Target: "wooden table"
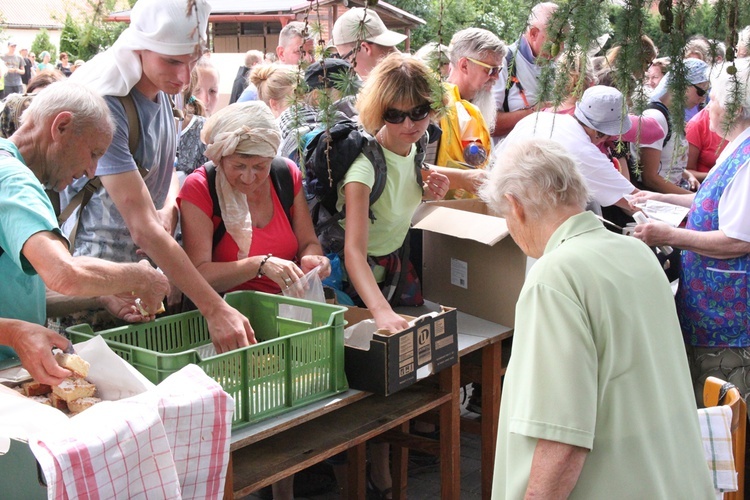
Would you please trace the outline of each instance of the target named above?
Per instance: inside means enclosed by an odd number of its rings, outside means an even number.
[[[232,452],[224,498],[239,498],[344,451],[349,451],[349,498],[365,498],[365,442],[382,435],[387,431],[404,426],[413,418],[434,409],[438,410],[441,424],[440,439],[441,479],[442,499],[455,499],[460,497],[459,412],[458,385],[460,376],[457,364],[438,373],[438,386],[427,379],[388,397],[373,395],[357,391],[350,391],[330,400],[328,404],[322,403],[296,411],[297,415],[287,414],[282,417],[240,430],[233,435],[231,448]],[[393,455],[393,498],[402,498],[406,490],[407,453],[404,447],[396,445]]]
[[[505,369],[503,361],[503,341],[513,336],[511,329],[458,312],[458,339],[459,363],[432,377],[387,397],[351,390],[341,394],[233,432],[225,498],[240,498],[343,451],[348,451],[349,498],[365,498],[365,441],[379,438],[392,444],[393,498],[406,497],[408,456],[408,449],[417,449],[439,455],[441,470],[441,498],[446,499],[460,499],[460,430],[481,433],[482,481],[482,497],[489,498],[491,490],[501,389],[501,377]],[[482,419],[460,419],[460,387],[467,382],[482,382]],[[408,430],[410,420],[433,411],[437,411],[440,428],[439,441],[411,435]],[[425,309],[408,307],[405,312],[412,315]],[[435,304],[428,304],[427,309],[434,308]]]

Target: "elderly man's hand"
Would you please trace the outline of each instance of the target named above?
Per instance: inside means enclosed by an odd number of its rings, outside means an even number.
[[[141,280],[142,286],[133,291],[133,296],[140,299],[141,307],[137,309],[144,314],[143,316],[153,319],[153,315],[157,313],[166,295],[168,295],[170,290],[169,281],[165,275],[157,269],[153,268],[149,262],[145,260],[141,260],[135,268],[138,273],[142,276]],[[131,319],[122,318],[128,321],[134,321]],[[105,304],[109,308],[109,305]],[[143,311],[140,311],[142,307]]]
[[[667,224],[656,221],[650,221],[649,223],[637,225],[634,230],[633,236],[643,241],[648,245],[652,247],[672,244],[673,234],[676,229]]]
[[[223,353],[253,344],[257,343],[253,330],[247,318],[238,311],[222,301],[222,305],[214,311],[206,316],[209,330],[212,341],[216,349],[217,353]]]
[[[10,337],[10,345],[17,353],[23,366],[35,380],[44,384],[57,385],[73,374],[68,370],[60,367],[52,354],[53,346],[64,350],[69,344],[69,340],[62,336],[40,325],[23,322],[19,322],[20,326],[14,330]]]

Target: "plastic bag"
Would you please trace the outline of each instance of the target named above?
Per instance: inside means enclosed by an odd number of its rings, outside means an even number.
[[[320,265],[309,272],[302,278],[290,286],[282,290],[283,296],[298,298],[321,303],[325,303],[325,297],[321,280],[319,276]],[[312,323],[312,310],[308,308],[286,304],[279,305],[279,315],[282,317],[308,323]]]

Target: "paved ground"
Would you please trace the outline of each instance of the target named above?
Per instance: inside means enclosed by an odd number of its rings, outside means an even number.
[[[480,463],[480,439],[478,435],[462,433],[461,440],[461,500],[477,500],[481,498]],[[412,460],[409,465],[408,486],[408,499],[413,500],[433,500],[440,497],[440,476],[438,464],[430,465],[417,464]],[[321,500],[339,500],[339,495],[332,491],[327,493],[310,496],[298,497],[298,499]],[[263,495],[254,494],[248,496],[244,500],[258,500],[271,497]],[[323,473],[327,472],[326,467],[321,467]],[[466,410],[462,408],[462,414],[467,415]]]

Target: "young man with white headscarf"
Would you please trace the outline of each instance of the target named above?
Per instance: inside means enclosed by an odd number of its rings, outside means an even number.
[[[204,45],[210,5],[204,0],[138,0],[131,13],[131,23],[109,50],[100,54],[72,75],[72,79],[90,86],[106,99],[116,123],[116,129],[112,144],[98,163],[96,174],[104,186],[94,194],[82,213],[75,241],[75,255],[88,255],[115,261],[136,261],[142,251],[159,266],[176,286],[186,294],[206,317],[214,345],[219,353],[249,345],[256,340],[247,318],[227,305],[198,272],[172,236],[177,216],[176,197],[178,186],[173,167],[176,147],[176,129],[168,94],[178,94],[190,80],[191,70],[199,58]],[[129,150],[129,120],[123,105],[117,97],[130,94],[139,118],[139,140],[134,156]],[[79,181],[61,195],[63,207],[84,186],[85,181]],[[75,212],[63,227],[63,231],[70,232],[76,217]],[[138,166],[147,174],[139,173]]]

